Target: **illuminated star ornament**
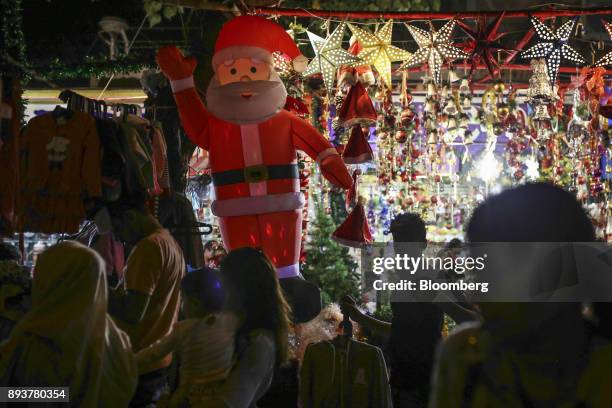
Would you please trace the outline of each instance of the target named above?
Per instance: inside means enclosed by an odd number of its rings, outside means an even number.
[[[350,30],[357,39],[362,48],[357,56],[362,59],[365,64],[372,65],[377,71],[386,85],[391,88],[391,62],[408,60],[412,54],[407,51],[391,45],[392,36],[393,20],[390,20],[373,34],[365,30],[350,24],[349,25]]]
[[[497,41],[507,33],[498,33],[499,27],[506,12],[502,12],[499,16],[488,25],[485,17],[478,17],[477,22],[476,29],[474,29],[462,21],[457,21],[457,23],[466,33],[470,38],[465,47],[466,51],[471,53],[470,57],[471,61],[470,78],[473,72],[480,63],[484,62],[492,78],[499,74],[499,64],[494,56],[494,52],[500,50],[508,51],[511,50]]]
[[[549,77],[552,85],[556,84],[560,64],[562,59],[566,59],[576,63],[586,64],[584,58],[568,44],[569,37],[574,27],[576,20],[572,19],[563,24],[554,32],[538,19],[532,16],[530,21],[534,27],[537,34],[543,42],[538,43],[532,47],[522,52],[521,56],[524,58],[545,58]]]
[[[407,28],[419,46],[419,49],[403,66],[412,66],[427,63],[430,75],[436,84],[441,83],[441,70],[445,60],[453,60],[459,58],[469,58],[468,54],[450,43],[451,35],[456,22],[453,18],[445,24],[439,31],[436,31],[430,21],[430,32],[427,32],[417,27],[407,24]]]
[[[610,52],[609,52],[600,59],[595,63],[595,66],[612,66],[612,51]],[[602,20],[602,22],[612,41],[612,23]]]
[[[341,47],[345,29],[345,24],[341,23],[326,40],[309,31],[307,33],[311,44],[315,52],[315,56],[309,64],[303,74],[305,76],[321,73],[324,83],[329,95],[333,93],[334,79],[337,68],[341,65],[350,65],[361,60]]]

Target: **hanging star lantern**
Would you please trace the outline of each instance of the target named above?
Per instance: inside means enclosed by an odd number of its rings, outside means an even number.
[[[609,52],[596,62],[595,65],[596,67],[605,66],[612,66],[612,51],[610,52]],[[602,22],[612,41],[612,23],[602,20]]]
[[[562,25],[554,32],[542,22],[538,19],[532,16],[531,21],[539,38],[543,41],[522,52],[521,56],[524,58],[544,58],[546,62],[549,78],[550,76],[551,85],[555,85],[557,80],[559,67],[562,59],[566,59],[576,63],[586,64],[584,58],[568,44],[569,37],[574,27],[576,20],[574,19],[568,21]]]
[[[346,26],[342,22],[332,33],[329,37],[325,39],[309,31],[307,33],[311,44],[315,52],[315,56],[311,61],[303,73],[304,77],[319,73],[322,75],[324,83],[329,95],[332,95],[335,74],[337,69],[340,65],[346,65],[358,62],[361,59],[353,55],[342,48],[342,41]]]
[[[390,20],[373,34],[353,25],[349,24],[349,28],[363,49],[357,55],[365,63],[373,66],[377,71],[386,85],[391,88],[391,62],[408,60],[411,56],[410,52],[391,45],[392,35],[393,20]]]
[[[437,86],[441,81],[441,70],[445,60],[453,60],[459,58],[469,58],[468,54],[450,43],[452,32],[456,22],[453,18],[445,24],[439,31],[436,31],[430,21],[430,32],[427,32],[417,27],[407,24],[407,28],[419,46],[419,49],[403,66],[412,66],[427,63],[430,75],[434,80]]]
[[[456,22],[466,33],[471,38],[465,46],[466,52],[468,49],[470,53],[471,67],[469,76],[472,77],[473,72],[480,63],[484,62],[492,78],[499,75],[499,65],[493,53],[500,50],[509,51],[512,50],[502,45],[498,40],[507,33],[499,33],[498,30],[505,14],[505,10],[494,20],[488,25],[485,17],[478,17],[477,24],[475,30],[461,20]]]

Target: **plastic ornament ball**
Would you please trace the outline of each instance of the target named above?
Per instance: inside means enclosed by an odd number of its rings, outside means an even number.
[[[600,178],[602,174],[602,172],[600,168],[595,169],[592,173],[593,177],[596,178]]]
[[[520,169],[514,173],[514,177],[516,181],[518,181],[522,179],[524,175],[524,172]]]
[[[402,126],[406,127],[411,126],[415,116],[414,112],[409,108],[405,108],[401,113],[400,120]]]
[[[496,136],[500,136],[504,132],[504,128],[501,122],[495,122],[493,126],[493,132]]]
[[[505,103],[498,103],[497,106],[497,114],[500,120],[505,120],[508,116],[510,112],[508,105]]]
[[[407,132],[402,130],[400,130],[395,133],[395,139],[397,143],[401,143],[402,144],[406,142],[408,138]]]
[[[594,194],[598,194],[602,192],[603,190],[603,185],[599,183],[598,183],[591,185],[591,193]]]
[[[564,168],[561,166],[557,166],[555,169],[555,173],[558,175],[560,175],[564,173]]]
[[[499,94],[503,93],[505,90],[505,84],[500,80],[498,80],[494,85],[494,91]]]

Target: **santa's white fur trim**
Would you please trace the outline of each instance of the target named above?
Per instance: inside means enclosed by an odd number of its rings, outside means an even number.
[[[177,93],[183,90],[193,88],[195,87],[193,76],[191,76],[186,78],[178,80],[174,80],[170,81],[171,87],[173,93]]]
[[[214,215],[220,217],[259,214],[296,210],[303,207],[305,203],[305,199],[302,193],[298,192],[289,192],[291,193],[272,194],[261,196],[254,196],[217,200],[212,203],[211,210]]]
[[[316,158],[316,162],[320,164],[322,161],[331,156],[338,155],[339,155],[338,151],[335,148],[331,147],[320,152]]]

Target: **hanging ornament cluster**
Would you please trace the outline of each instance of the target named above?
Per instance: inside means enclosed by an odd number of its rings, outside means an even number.
[[[527,59],[536,58],[545,58],[547,70],[552,87],[557,83],[559,67],[563,58],[579,64],[587,64],[582,56],[568,44],[569,39],[577,19],[572,19],[563,24],[555,32],[537,18],[532,16],[530,20],[541,42],[522,52],[522,57]]]
[[[502,82],[500,55],[507,52],[510,57],[519,52],[522,44],[510,49],[500,29],[506,13],[501,13],[492,20],[474,19],[475,23],[455,20],[446,21],[440,29],[423,30],[410,24],[405,25],[419,47],[413,54],[392,44],[393,21],[382,22],[372,31],[352,23],[342,23],[325,38],[308,34],[315,53],[306,73],[322,75],[324,87],[316,90],[310,110],[317,124],[327,132],[346,163],[363,170],[362,181],[369,190],[369,200],[353,200],[354,210],[335,238],[359,247],[371,239],[383,239],[393,216],[402,211],[413,211],[422,215],[427,222],[436,224],[435,239],[445,240],[460,233],[462,223],[493,188],[537,180],[548,180],[572,191],[592,211],[600,236],[612,235],[612,201],[610,195],[612,172],[611,122],[606,119],[609,110],[612,117],[612,88],[607,81],[605,68],[595,66],[582,68],[568,87],[559,81],[559,68],[564,61],[585,63],[569,42],[576,23],[573,19],[553,30],[536,18],[530,19],[538,38],[537,43],[521,55],[530,59],[531,74],[527,88],[512,85],[512,66],[507,66],[503,77],[511,80]],[[410,66],[424,69],[423,85],[413,85],[407,79]],[[463,79],[451,64],[447,75],[443,65],[457,59],[466,59]],[[468,36],[464,43],[452,42],[454,25],[459,25]],[[401,68],[392,75],[402,76],[400,86],[391,87],[392,63]],[[347,25],[352,34],[347,51],[342,47]],[[564,96],[566,89],[574,95],[574,103],[566,106]],[[473,82],[474,71],[483,69],[487,75]],[[596,61],[598,65],[609,65],[609,53]],[[368,238],[363,227],[365,221],[370,224],[372,237]]]

